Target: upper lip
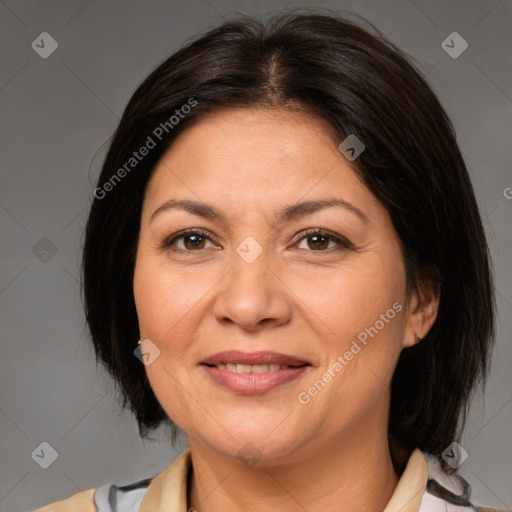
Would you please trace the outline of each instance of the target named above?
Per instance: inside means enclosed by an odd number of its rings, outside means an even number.
[[[227,351],[223,351],[212,355],[201,361],[201,364],[215,365],[223,363],[254,365],[275,364],[293,366],[299,366],[308,365],[308,362],[297,357],[276,352],[268,351],[245,352],[234,350]]]

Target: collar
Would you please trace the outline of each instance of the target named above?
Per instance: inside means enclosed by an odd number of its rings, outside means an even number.
[[[153,479],[145,494],[139,512],[187,512],[187,485],[188,475],[191,468],[191,457],[190,448],[182,453],[162,472]],[[391,498],[383,512],[418,512],[426,486],[428,474],[428,464],[420,450],[416,448],[411,454],[405,469]]]

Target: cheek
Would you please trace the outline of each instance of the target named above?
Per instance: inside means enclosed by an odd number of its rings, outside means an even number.
[[[339,428],[332,425],[357,424],[378,407],[385,408],[389,386],[401,350],[405,313],[405,289],[401,286],[399,274],[396,280],[384,279],[381,272],[368,272],[364,274],[354,271],[333,279],[328,293],[320,303],[321,294],[313,298],[316,302],[315,315],[323,321],[316,321],[319,329],[326,324],[329,328],[330,334],[321,340],[321,349],[325,351],[324,367],[300,390],[306,394],[313,393],[308,409],[312,417],[323,417],[324,410],[329,409],[329,414],[325,419],[325,428]]]
[[[296,293],[314,313],[312,318],[320,332],[326,332],[329,339],[337,346],[351,339],[380,320],[381,315],[385,315],[384,319],[386,328],[381,331],[399,333],[402,326],[403,306],[405,299],[405,281],[403,268],[397,265],[386,265],[376,257],[367,257],[356,263],[334,270],[323,278],[315,277],[307,279],[299,275],[294,276],[294,283],[292,287]],[[395,303],[399,304],[393,309]]]
[[[186,351],[190,344],[190,338],[193,334],[197,320],[194,316],[194,307],[205,292],[186,279],[183,279],[179,272],[170,272],[161,262],[157,264],[153,255],[143,249],[138,254],[134,274],[133,287],[141,337],[150,339],[160,350],[158,357],[150,364],[145,367],[149,382],[158,400],[168,415],[182,428],[190,414],[190,398],[179,383],[185,383],[187,374],[191,370],[187,364]]]
[[[336,394],[357,393],[361,398],[363,389],[367,389],[367,398],[375,392],[374,387],[390,380],[402,347],[402,341],[405,324],[405,271],[399,258],[397,265],[392,258],[384,260],[375,254],[350,267],[332,273],[328,285],[323,290],[310,293],[307,300],[315,314],[317,328],[330,333],[323,338],[323,346],[328,356],[328,368],[341,356],[343,368],[338,374],[343,377],[335,380]]]
[[[201,284],[197,279],[193,282],[186,278],[186,274],[175,270],[171,272],[164,262],[155,263],[156,258],[142,249],[138,256],[134,274],[134,280],[133,284],[136,306],[141,334],[161,343],[171,334],[171,329],[178,328],[181,322],[191,311],[205,293]]]
[[[169,303],[170,295],[169,288],[159,276],[159,274],[146,265],[144,259],[140,258],[137,262],[134,277],[134,294],[141,335],[153,339],[157,333],[161,331],[164,326],[167,322],[168,316],[173,309]]]

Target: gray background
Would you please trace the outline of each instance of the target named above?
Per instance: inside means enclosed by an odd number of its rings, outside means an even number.
[[[112,383],[96,365],[85,331],[77,279],[83,228],[105,147],[131,94],[146,74],[190,37],[236,12],[266,14],[284,7],[314,5],[357,12],[377,25],[391,40],[415,58],[451,116],[471,174],[485,222],[495,266],[499,308],[498,339],[486,395],[475,400],[462,444],[470,456],[461,467],[462,474],[472,483],[475,501],[500,508],[512,509],[512,414],[511,337],[512,329],[511,216],[512,202],[503,192],[512,185],[511,2],[506,0],[478,1],[379,1],[295,2],[195,0],[179,1],[0,1],[1,43],[0,105],[1,109],[1,149],[0,219],[2,230],[0,288],[1,335],[0,393],[0,511],[24,511],[107,482],[126,483],[157,474],[187,445],[183,438],[175,450],[159,435],[159,442],[140,442],[134,421],[127,412],[120,415]],[[450,57],[440,44],[453,30],[461,34],[470,46],[457,60]],[[60,45],[50,57],[44,60],[30,47],[33,40],[46,30]],[[58,451],[58,459],[47,469],[40,468],[30,454],[44,440]],[[54,244],[57,253],[37,254],[36,246],[45,236]]]

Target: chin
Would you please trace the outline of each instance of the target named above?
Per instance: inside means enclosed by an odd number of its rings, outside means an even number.
[[[303,447],[308,444],[308,440],[314,437],[314,430],[309,437],[303,428],[289,428],[294,426],[289,424],[288,429],[283,428],[283,423],[275,422],[270,428],[265,428],[260,424],[255,424],[254,414],[251,419],[252,423],[245,428],[239,423],[224,422],[223,426],[226,430],[220,428],[214,433],[210,430],[203,432],[198,432],[194,437],[202,439],[202,443],[209,445],[210,449],[214,450],[226,457],[236,458],[248,466],[265,463],[270,463],[283,460]],[[279,430],[279,433],[273,432]]]

